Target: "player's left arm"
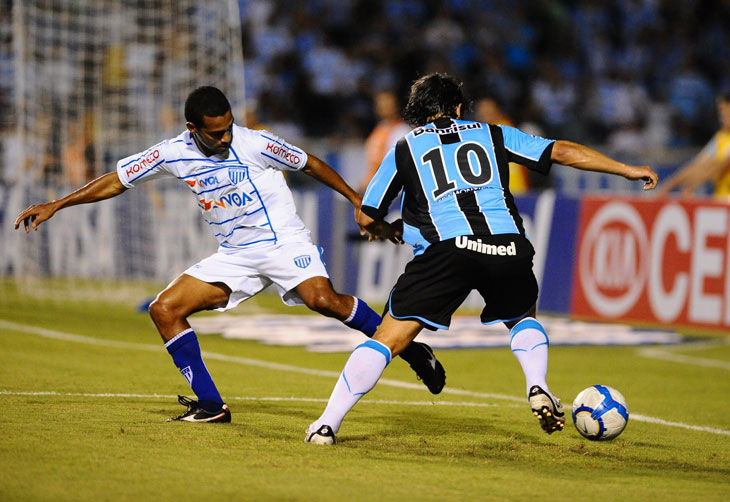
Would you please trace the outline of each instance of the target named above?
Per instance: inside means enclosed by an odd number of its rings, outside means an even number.
[[[564,140],[559,140],[554,142],[551,153],[551,160],[560,164],[583,170],[619,175],[630,180],[644,180],[644,190],[650,190],[656,187],[658,181],[658,177],[651,167],[630,165],[617,161],[587,146]]]

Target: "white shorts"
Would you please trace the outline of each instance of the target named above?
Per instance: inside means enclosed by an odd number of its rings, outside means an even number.
[[[259,293],[271,284],[275,285],[284,303],[291,306],[304,304],[294,288],[311,277],[329,277],[321,256],[321,248],[310,242],[289,242],[270,246],[245,250],[234,253],[217,252],[189,268],[184,273],[207,283],[223,282],[232,290],[226,307],[214,309],[222,312],[230,309]]]

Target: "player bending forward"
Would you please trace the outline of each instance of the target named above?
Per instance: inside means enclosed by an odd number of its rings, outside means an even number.
[[[341,320],[347,326],[372,337],[381,319],[363,300],[334,292],[318,248],[311,241],[310,234],[297,214],[292,195],[284,180],[283,170],[302,171],[343,195],[359,210],[362,198],[326,163],[266,131],[254,131],[235,125],[229,102],[221,91],[213,87],[201,87],[190,93],[185,104],[186,132],[118,162],[116,172],[106,174],[59,200],[29,207],[15,220],[15,229],[23,221],[27,233],[62,208],[111,198],[140,183],[163,177],[173,177],[184,181],[195,195],[204,218],[221,245],[216,253],[189,268],[160,293],[150,307],[149,312],[174,362],[197,396],[197,401],[180,396],[178,401],[189,409],[173,419],[194,422],[230,422],[231,416],[202,359],[198,340],[187,319],[192,313],[212,309],[225,311],[252,297],[271,284],[276,286],[284,302],[289,305],[304,305],[321,314]],[[410,344],[402,356],[433,393],[439,393],[445,384],[445,372],[426,344]],[[231,204],[230,200],[241,200],[241,205]]]
[[[460,82],[445,74],[430,74],[413,83],[404,117],[415,129],[400,140],[385,157],[366,191],[357,222],[375,237],[388,237],[397,231],[383,220],[393,199],[402,191],[403,240],[413,246],[415,256],[397,281],[387,301],[385,315],[373,338],[355,349],[346,363],[323,414],[308,427],[304,441],[320,444],[332,444],[345,416],[360,399],[373,388],[392,358],[410,344],[422,329],[448,329],[452,314],[474,288],[485,299],[480,321],[485,324],[503,322],[510,330],[511,348],[523,369],[530,408],[547,434],[563,429],[564,415],[560,400],[550,393],[546,381],[548,354],[548,337],[542,324],[535,319],[538,285],[532,270],[533,248],[526,236],[523,224],[509,189],[509,162],[516,162],[545,175],[553,162],[581,169],[621,175],[632,180],[645,180],[644,190],[654,189],[658,177],[649,166],[627,166],[584,146],[566,141],[555,141],[532,136],[512,127],[460,120],[464,103]]]

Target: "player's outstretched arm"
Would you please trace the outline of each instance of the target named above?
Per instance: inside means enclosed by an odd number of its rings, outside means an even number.
[[[707,181],[714,179],[713,158],[701,151],[695,158],[662,184],[662,185],[657,191],[657,196],[666,196],[670,191],[676,187],[681,187],[681,192],[682,196],[691,196],[696,187]]]
[[[356,209],[359,209],[362,201],[362,196],[346,183],[344,179],[333,169],[326,163],[315,156],[307,152],[308,160],[306,166],[301,170],[305,173],[341,194],[349,200]]]
[[[30,233],[30,227],[36,230],[41,223],[49,219],[59,210],[66,207],[103,200],[116,196],[125,191],[126,187],[122,184],[116,172],[112,172],[101,176],[61,199],[31,206],[19,214],[13,227],[17,230],[22,220],[26,233]]]
[[[559,140],[554,143],[551,156],[551,160],[557,163],[583,170],[602,172],[619,175],[631,180],[644,180],[644,190],[650,190],[656,187],[658,180],[657,174],[648,166],[638,166],[628,165],[610,158],[603,154],[589,147],[569,141]]]
[[[681,186],[681,196],[688,197],[692,196],[697,188],[703,184],[711,181],[716,182],[730,166],[730,157],[723,160],[719,160],[702,152],[694,162],[681,171],[677,177],[681,177],[680,182],[674,184]]]

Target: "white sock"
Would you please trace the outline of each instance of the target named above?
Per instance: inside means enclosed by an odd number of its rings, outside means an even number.
[[[316,430],[323,425],[328,425],[337,433],[345,416],[363,396],[373,388],[389,363],[392,357],[389,348],[376,340],[368,340],[354,349],[348,360],[334,388],[326,408],[320,418],[313,423],[311,427]]]
[[[510,330],[511,336],[511,350],[520,363],[525,376],[527,392],[534,385],[538,385],[547,392],[549,392],[546,382],[546,378],[548,362],[548,338],[544,328],[540,322],[531,317],[526,317],[519,322]]]

